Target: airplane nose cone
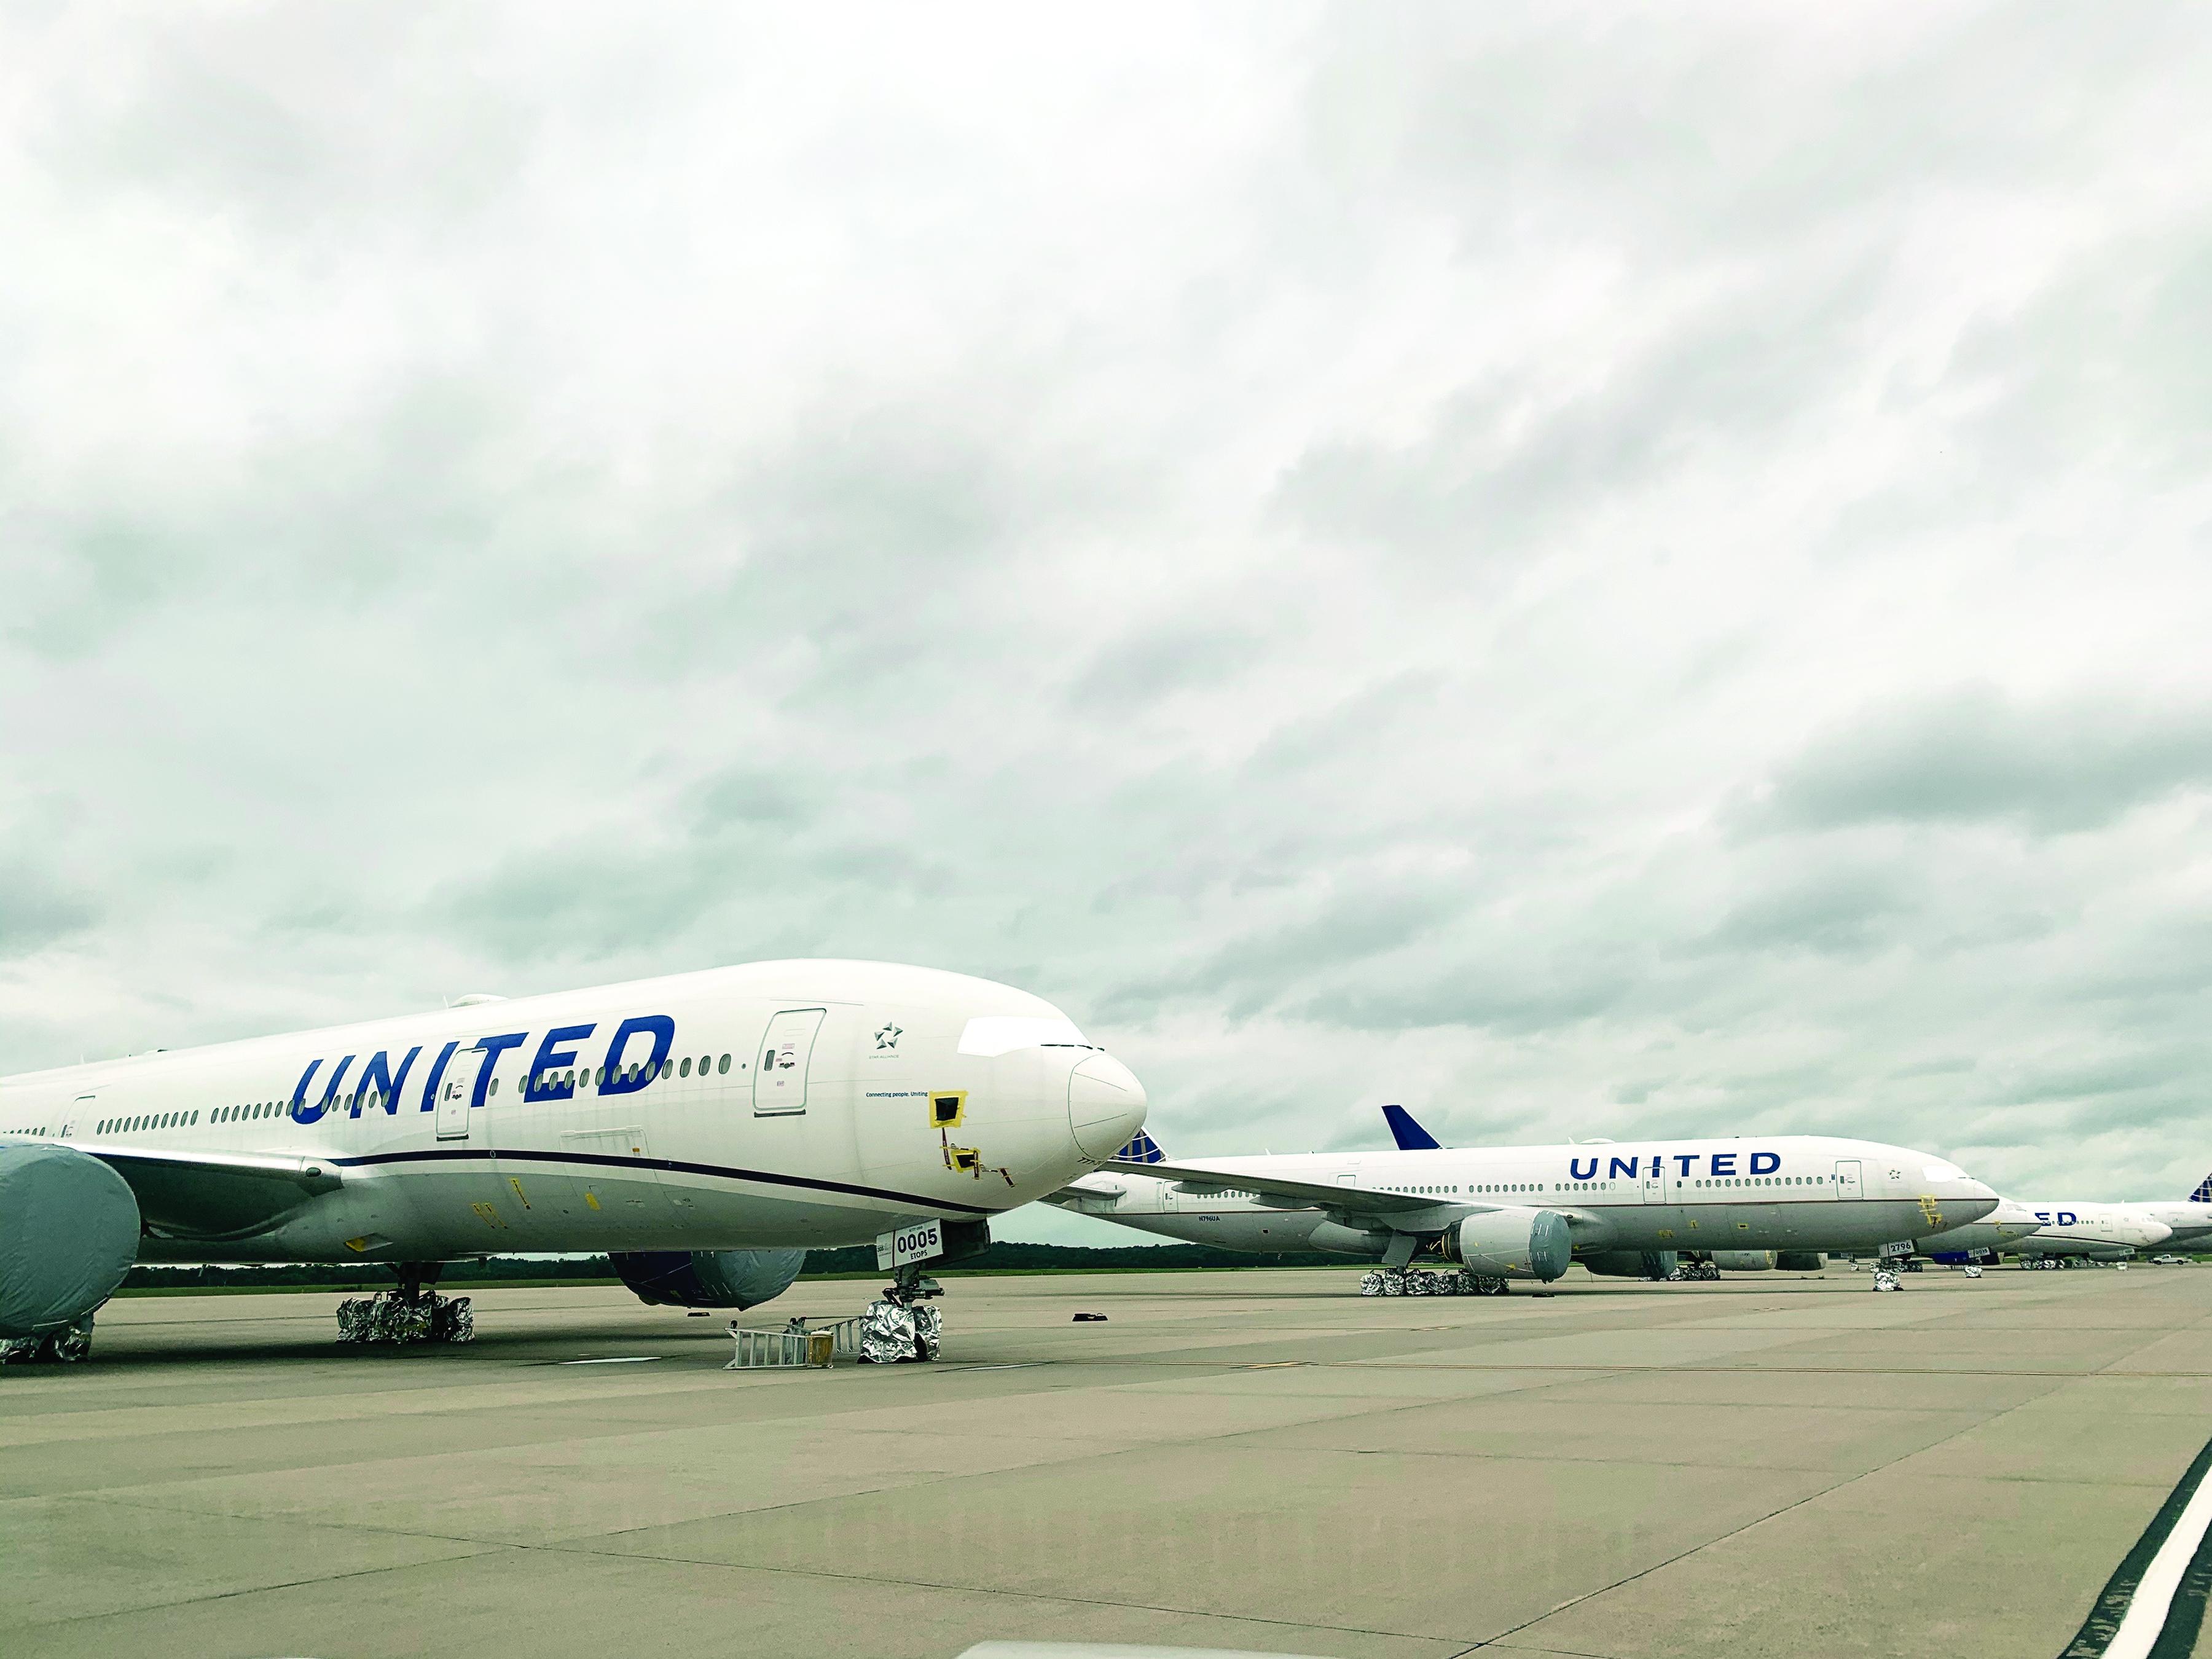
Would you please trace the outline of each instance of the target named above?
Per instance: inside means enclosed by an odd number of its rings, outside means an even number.
[[[1071,1131],[1079,1147],[1088,1157],[1102,1162],[1127,1144],[1143,1126],[1148,1101],[1142,1087],[1129,1069],[1107,1054],[1092,1052],[1070,1074],[1068,1087],[1068,1116]]]
[[[1999,1209],[2002,1200],[1993,1189],[1954,1169],[1934,1183],[1933,1205],[1929,1218],[1936,1231],[1951,1230],[1990,1217]]]

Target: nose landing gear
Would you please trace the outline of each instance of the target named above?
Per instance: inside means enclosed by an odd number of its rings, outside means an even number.
[[[929,1303],[945,1293],[938,1281],[922,1273],[920,1264],[908,1264],[895,1270],[893,1283],[884,1287],[881,1298],[868,1304],[861,1317],[860,1357],[862,1363],[889,1364],[935,1361],[941,1352],[942,1322],[940,1311]]]

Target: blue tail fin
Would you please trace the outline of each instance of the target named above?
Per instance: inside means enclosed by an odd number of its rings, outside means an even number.
[[[1146,1131],[1139,1130],[1132,1140],[1115,1154],[1113,1161],[1124,1163],[1159,1164],[1166,1161],[1165,1154],[1157,1141]]]
[[[1400,1104],[1385,1104],[1381,1109],[1400,1150],[1441,1150],[1440,1143],[1418,1123]]]
[[[2188,1201],[2197,1203],[2212,1203],[2212,1174],[2209,1174],[2190,1195]]]

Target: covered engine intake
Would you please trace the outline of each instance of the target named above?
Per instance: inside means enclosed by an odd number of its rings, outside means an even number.
[[[67,1328],[88,1316],[111,1296],[137,1259],[141,1223],[136,1196],[119,1174],[95,1158],[62,1146],[0,1146],[0,1339],[40,1338]]]
[[[806,1251],[795,1249],[705,1252],[617,1252],[609,1258],[617,1273],[641,1300],[652,1305],[744,1310],[775,1298],[787,1290],[802,1270]]]
[[[1765,1251],[1714,1251],[1711,1258],[1716,1267],[1728,1272],[1753,1272],[1771,1270],[1777,1265],[1775,1253]]]
[[[1587,1271],[1597,1276],[1638,1278],[1656,1281],[1668,1279],[1679,1263],[1679,1254],[1674,1251],[1637,1251],[1618,1250],[1594,1254],[1581,1259]]]
[[[1440,1253],[1478,1275],[1499,1278],[1532,1278],[1548,1282],[1565,1273],[1572,1253],[1566,1219],[1554,1212],[1520,1207],[1507,1207],[1466,1217],[1442,1237]]]

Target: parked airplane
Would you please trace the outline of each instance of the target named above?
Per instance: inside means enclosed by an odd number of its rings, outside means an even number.
[[[2185,1248],[2212,1239],[2212,1175],[2208,1175],[2185,1200],[2177,1202],[2157,1200],[2138,1203],[2124,1206],[2171,1229],[2170,1244]]]
[[[1935,1237],[1915,1240],[1916,1251],[1938,1261],[1966,1261],[1988,1255],[2015,1255],[2028,1260],[2078,1257],[2106,1261],[2123,1261],[2177,1237],[2176,1229],[2149,1213],[2160,1206],[2179,1211],[2191,1206],[2079,1202],[2018,1201],[2007,1200],[1982,1220]]]
[[[1996,1194],[1951,1164],[1924,1153],[1868,1141],[1814,1137],[1275,1155],[1170,1163],[1150,1135],[1139,1135],[1103,1169],[1048,1195],[1056,1206],[1180,1240],[1256,1251],[1319,1249],[1402,1267],[1421,1254],[1438,1255],[1482,1278],[1556,1279],[1573,1258],[1599,1273],[1643,1275],[1664,1252],[1863,1249],[1976,1221],[1996,1206]]]
[[[1826,1249],[1844,1249],[1841,1245],[1820,1249],[1666,1251],[1647,1264],[1647,1275],[1675,1277],[1717,1279],[1721,1272],[1820,1271]],[[2015,1206],[2001,1203],[1996,1210],[1963,1228],[1949,1230],[1939,1236],[1940,1248],[1954,1249],[1951,1241],[1972,1234],[1975,1242],[1964,1249],[1978,1253],[2035,1231],[2043,1222]],[[1380,1109],[1401,1150],[1440,1150],[1440,1144],[1399,1104],[1386,1104]],[[1610,1145],[1599,1141],[1583,1145]]]
[[[989,1219],[1102,1164],[1142,1127],[1146,1098],[1136,1079],[1048,1002],[1011,988],[948,972],[861,962],[796,961],[755,964],[514,1000],[474,996],[444,1012],[0,1078],[0,1337],[48,1336],[83,1324],[135,1261],[373,1261],[392,1264],[411,1297],[445,1261],[520,1252],[603,1251],[644,1299],[695,1306],[749,1306],[781,1293],[811,1248],[867,1243],[912,1222],[940,1219],[949,1255],[981,1247]]]

